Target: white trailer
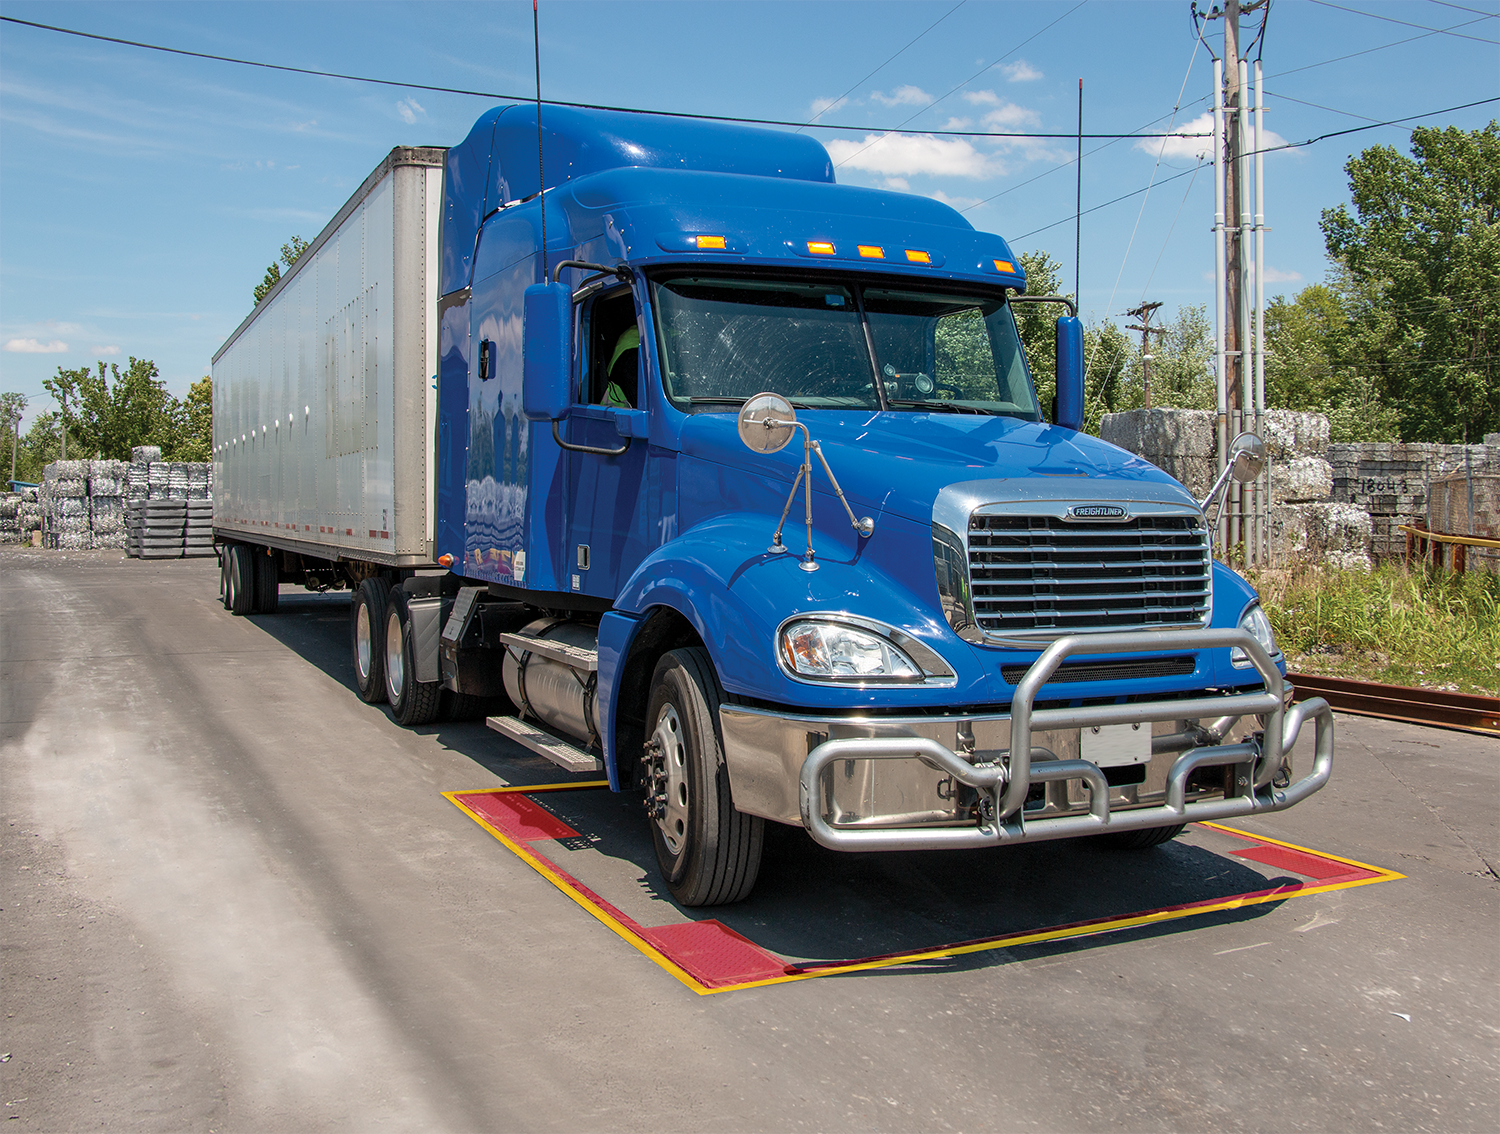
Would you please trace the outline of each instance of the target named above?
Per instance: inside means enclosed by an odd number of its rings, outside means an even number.
[[[392,150],[213,358],[214,529],[221,545],[265,551],[271,563],[240,568],[288,575],[316,564],[337,565],[354,578],[377,567],[408,569],[432,565],[435,472],[433,438],[436,416],[437,329],[436,325],[444,148],[400,146]],[[246,603],[274,610],[276,585],[258,588],[248,576],[240,588]],[[234,556],[226,556],[226,588],[233,587]]]

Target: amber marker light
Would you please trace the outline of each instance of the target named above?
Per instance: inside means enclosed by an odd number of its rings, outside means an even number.
[[[806,246],[809,254],[818,255],[832,255],[836,252],[833,244],[829,242],[808,241]]]
[[[1015,268],[1013,263],[1009,261],[996,259],[993,263],[997,271],[1004,273],[1015,274]]]
[[[712,235],[696,235],[696,247],[700,250],[726,250],[726,237]]]
[[[927,251],[907,249],[905,255],[909,262],[927,264],[931,264],[931,256]]]
[[[864,258],[885,259],[884,247],[868,245],[858,245],[858,251],[860,256]]]
[[[437,558],[438,564],[444,567],[451,567],[454,561],[454,557],[450,554],[445,554]]]

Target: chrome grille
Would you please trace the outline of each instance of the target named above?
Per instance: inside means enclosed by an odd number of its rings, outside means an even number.
[[[974,514],[970,518],[967,544],[974,620],[987,635],[1055,636],[1071,632],[1204,626],[1209,612],[1211,559],[1208,534],[1198,515],[1143,515],[1121,522],[1097,523],[1072,522],[1046,515]]]

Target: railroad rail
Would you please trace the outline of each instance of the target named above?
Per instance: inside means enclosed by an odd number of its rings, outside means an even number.
[[[1288,672],[1287,679],[1295,685],[1298,695],[1316,695],[1324,698],[1337,711],[1500,737],[1500,698]]]

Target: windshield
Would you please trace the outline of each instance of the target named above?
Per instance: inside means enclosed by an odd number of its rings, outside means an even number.
[[[759,391],[775,391],[804,408],[855,408],[1003,414],[1039,421],[1040,414],[1010,310],[1002,299],[916,287],[862,286],[849,280],[825,282],[679,275],[653,281],[654,309],[665,391],[676,406],[691,411],[728,411]]]

